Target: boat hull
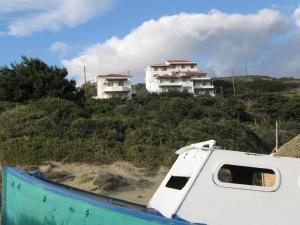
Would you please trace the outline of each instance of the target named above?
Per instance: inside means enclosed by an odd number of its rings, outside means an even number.
[[[2,225],[138,225],[152,225],[167,224],[171,225],[180,224],[189,224],[176,219],[168,219],[154,213],[140,211],[100,201],[84,196],[43,180],[19,170],[8,167],[3,168],[2,189]]]

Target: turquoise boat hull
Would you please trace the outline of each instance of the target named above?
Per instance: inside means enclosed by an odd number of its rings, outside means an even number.
[[[149,212],[141,206],[124,201],[108,198],[112,202],[117,202],[114,204],[103,200],[99,200],[101,196],[97,199],[96,195],[47,181],[38,177],[10,167],[3,168],[2,185],[2,215],[1,224],[4,225],[158,225],[160,224],[177,225],[191,224],[179,219],[167,219],[160,215],[153,212]]]

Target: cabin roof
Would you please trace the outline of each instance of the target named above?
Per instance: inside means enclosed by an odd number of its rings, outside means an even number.
[[[291,157],[300,158],[300,134],[297,135],[297,136],[279,148],[274,154],[276,156],[284,156]]]

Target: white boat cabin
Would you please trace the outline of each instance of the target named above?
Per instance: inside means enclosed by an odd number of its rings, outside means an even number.
[[[171,218],[173,217],[180,218],[189,222],[210,225],[296,225],[300,224],[300,219],[298,215],[300,202],[300,160],[292,158],[274,156],[215,149],[215,141],[211,141],[203,142],[185,147],[175,152],[180,155],[148,204],[148,207],[156,210],[166,217]]]

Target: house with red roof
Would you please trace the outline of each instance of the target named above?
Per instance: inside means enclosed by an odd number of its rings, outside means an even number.
[[[199,95],[208,94],[215,97],[215,90],[210,77],[207,77],[207,74],[202,72],[198,71],[197,63],[192,61],[186,60],[168,60],[164,63],[154,64],[147,66],[146,71],[146,76],[145,81],[147,90],[152,93],[161,93],[171,91],[177,91],[181,92],[185,91],[189,93],[194,94],[195,96]]]
[[[132,76],[123,74],[109,74],[105,75],[98,75],[96,79],[97,87],[97,99],[107,99],[116,97],[118,98],[122,98],[131,99],[132,97],[132,87],[131,83],[132,79]]]

